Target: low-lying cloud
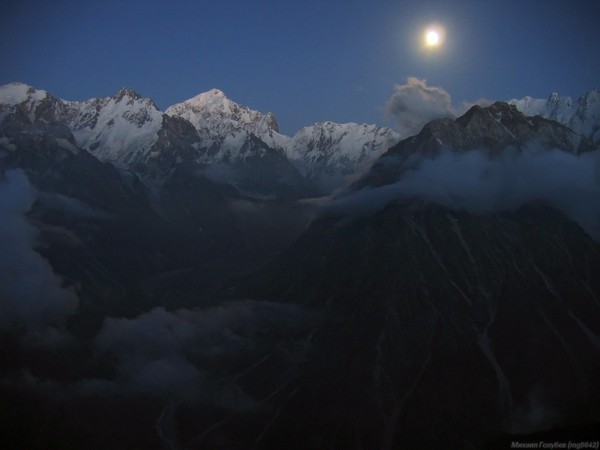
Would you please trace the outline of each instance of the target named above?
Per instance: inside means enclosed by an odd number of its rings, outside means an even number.
[[[64,287],[61,278],[55,274],[49,262],[34,250],[38,236],[38,231],[27,220],[25,216],[35,201],[37,193],[21,170],[5,172],[4,180],[0,181],[0,330],[26,329],[28,333],[39,334],[61,327],[67,317],[76,311],[78,302],[74,289]]]
[[[386,112],[397,120],[397,129],[403,137],[407,137],[417,134],[422,128],[426,124],[432,120],[442,118],[453,118],[455,114],[452,109],[450,94],[440,87],[428,86],[426,80],[422,80],[415,77],[408,77],[406,84],[396,85],[393,93],[386,103]]]
[[[529,202],[541,201],[561,211],[577,222],[596,240],[600,240],[600,152],[596,151],[577,155],[558,150],[547,151],[530,148],[521,152],[506,152],[498,158],[490,158],[481,151],[472,151],[464,153],[444,152],[437,158],[423,161],[418,168],[406,171],[396,183],[374,188],[366,188],[351,195],[334,200],[325,207],[325,211],[348,215],[360,215],[371,214],[381,209],[394,200],[409,199],[420,199],[445,206],[455,210],[463,210],[477,214],[483,214],[514,210]]]
[[[212,403],[231,408],[253,408],[254,401],[233,383],[219,383],[224,378],[234,381],[235,375],[248,369],[265,357],[280,358],[279,364],[285,364],[284,360],[297,361],[298,346],[306,337],[312,313],[297,305],[245,300],[225,303],[217,307],[196,310],[182,309],[170,313],[160,306],[133,319],[121,318],[107,318],[95,340],[96,348],[103,354],[109,356],[117,362],[117,372],[111,380],[88,380],[80,384],[80,389],[116,392],[135,392],[160,395],[169,398],[183,398]]]

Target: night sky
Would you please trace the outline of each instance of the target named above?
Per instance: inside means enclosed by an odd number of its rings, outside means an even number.
[[[574,97],[600,85],[600,2],[594,0],[446,1],[438,2],[416,1],[362,0],[249,1],[245,0],[191,1],[122,0],[118,1],[7,0],[0,7],[0,85],[17,80],[46,90],[63,99],[78,100],[112,95],[122,87],[129,87],[154,100],[161,109],[217,86],[231,99],[264,112],[275,112],[283,133],[292,134],[302,127],[323,120],[395,125],[386,114],[386,104],[397,84],[404,84],[412,76],[448,91],[454,107],[481,99],[507,99],[528,96],[546,98],[552,91]],[[442,25],[447,33],[442,47],[428,52],[421,48],[424,29],[433,22]]]

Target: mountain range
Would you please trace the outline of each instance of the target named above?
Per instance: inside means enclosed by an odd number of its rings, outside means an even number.
[[[1,116],[4,122],[24,120],[31,123],[61,123],[68,127],[77,146],[86,150],[103,162],[108,162],[120,169],[131,169],[142,177],[158,178],[161,182],[177,164],[194,165],[199,168],[217,163],[233,164],[251,158],[275,157],[284,158],[309,179],[318,181],[322,178],[349,175],[362,163],[370,163],[400,139],[393,130],[370,125],[321,123],[302,129],[293,138],[280,134],[275,116],[271,113],[263,114],[229,100],[221,90],[214,89],[167,108],[163,114],[152,100],[142,97],[131,89],[122,89],[111,97],[78,102],[60,100],[45,91],[18,83],[0,87]],[[147,173],[149,167],[157,169],[159,173]],[[257,137],[262,143],[255,146]],[[177,157],[172,156],[176,147]]]
[[[362,448],[502,448],[505,442],[561,436],[592,441],[600,416],[600,253],[600,91],[594,89],[575,101],[552,94],[548,100],[524,99],[473,107],[459,117],[429,121],[417,135],[403,139],[393,130],[375,125],[323,122],[304,128],[291,137],[280,134],[276,118],[235,103],[216,88],[161,111],[154,102],[127,88],[110,97],[77,102],[58,99],[47,92],[17,82],[0,87],[0,347],[1,434],[7,448],[335,449]]]

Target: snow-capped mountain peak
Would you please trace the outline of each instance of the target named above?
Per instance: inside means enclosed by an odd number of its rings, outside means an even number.
[[[171,106],[165,110],[166,115],[183,117],[192,123],[197,130],[206,137],[215,140],[221,140],[227,136],[235,134],[241,131],[255,135],[261,138],[271,136],[274,132],[278,133],[278,125],[274,115],[270,113],[264,114],[237,103],[227,98],[225,94],[219,89],[212,89],[185,101]]]
[[[49,94],[43,90],[38,90],[26,84],[18,82],[13,82],[11,83],[0,87],[0,104],[9,106],[13,106],[28,101],[41,101]]]
[[[325,121],[302,129],[293,137],[285,147],[288,158],[294,163],[301,173],[309,178],[325,191],[330,191],[338,188],[350,182],[356,174],[367,168],[393,145],[399,141],[400,137],[397,133],[390,129],[374,125],[350,123],[341,124]]]
[[[129,97],[131,101],[138,100],[142,98],[142,97],[139,93],[134,90],[130,88],[122,87],[113,97],[118,100],[119,100],[125,97]]]
[[[533,116],[538,115],[548,119],[554,120],[573,129],[576,132],[592,140],[594,144],[600,144],[600,89],[593,89],[583,95],[576,101],[569,97],[564,97],[554,92],[546,99],[537,99],[529,97],[509,100],[508,103],[516,106],[519,111],[528,116]]]
[[[8,115],[13,114],[18,110],[28,118],[30,122],[36,121],[36,111],[41,104],[59,100],[53,98],[47,91],[36,89],[26,84],[18,82],[14,82],[0,87],[0,120],[4,120]]]
[[[199,109],[207,107],[207,105],[211,105],[217,108],[223,108],[227,105],[228,106],[232,103],[227,98],[224,92],[216,88],[214,88],[206,92],[201,93],[179,104],[179,105],[184,104],[186,107]],[[174,108],[178,105],[173,105]]]
[[[117,93],[110,97],[118,103],[124,101],[128,105],[135,105],[136,103],[143,104],[149,108],[158,110],[159,108],[152,99],[143,96],[133,89],[124,87],[120,89]]]
[[[326,121],[302,129],[294,136],[287,147],[288,156],[293,160],[303,160],[312,166],[316,163],[322,165],[335,166],[343,172],[348,172],[355,165],[367,160],[373,161],[399,140],[399,135],[392,130],[374,125],[350,123],[342,124]]]
[[[143,97],[131,89],[123,88],[111,97],[93,99],[83,102],[67,102],[69,112],[67,120],[78,144],[95,155],[103,161],[111,162],[118,167],[125,167],[132,162],[147,154],[158,138],[158,132],[161,128],[163,122],[162,113],[151,99]]]
[[[77,146],[90,152],[102,161],[109,162],[118,167],[125,168],[132,162],[147,154],[158,138],[158,132],[162,126],[163,116],[151,99],[143,97],[132,89],[122,88],[115,95],[104,98],[95,98],[84,101],[67,101],[57,98],[46,92],[21,83],[13,83],[0,87],[0,121],[10,116],[17,121],[27,120],[31,123],[64,123],[70,130]]]
[[[212,89],[182,102],[171,106],[164,111],[167,115],[181,117],[189,121],[197,130],[207,148],[218,145],[230,149],[241,141],[238,135],[242,134],[246,135],[250,134],[259,138],[273,148],[282,148],[289,139],[278,132],[279,128],[275,116],[270,112],[265,114],[230,100],[220,89]]]

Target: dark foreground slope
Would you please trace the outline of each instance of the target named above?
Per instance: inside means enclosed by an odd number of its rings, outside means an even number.
[[[599,418],[600,332],[596,318],[600,316],[600,282],[595,275],[600,269],[600,247],[569,219],[544,205],[529,204],[514,212],[481,216],[451,211],[443,207],[409,202],[390,206],[372,217],[344,224],[336,218],[322,219],[270,268],[238,284],[238,292],[257,298],[280,298],[288,302],[309,303],[320,309],[324,317],[312,336],[310,350],[294,396],[288,399],[261,440],[260,448],[276,448],[286,442],[286,448],[478,448],[503,433],[530,433],[563,424]]]

